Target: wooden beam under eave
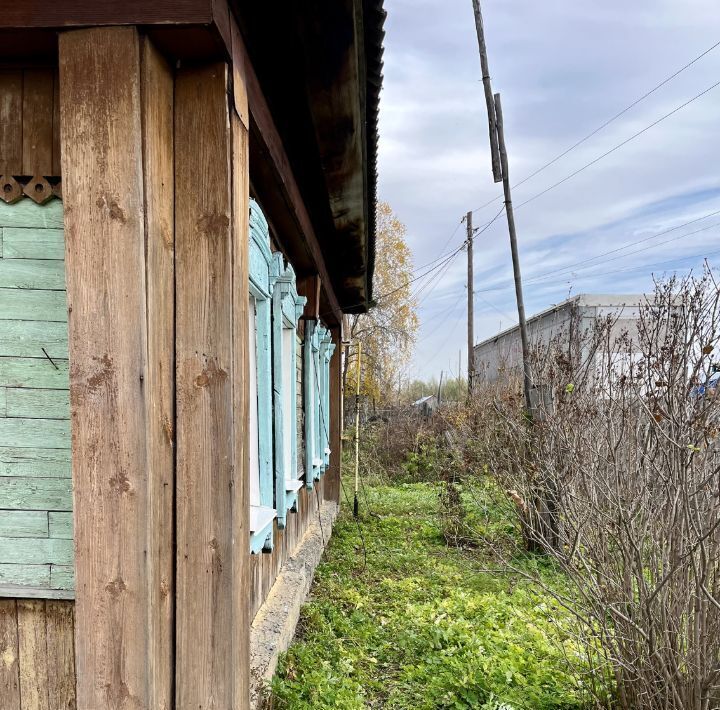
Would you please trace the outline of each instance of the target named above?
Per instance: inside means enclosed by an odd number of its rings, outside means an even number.
[[[172,211],[164,201],[172,192],[171,134],[167,129],[173,85],[170,72],[147,47],[143,54],[137,29],[113,27],[71,31],[59,35],[62,165],[64,198],[69,339],[76,588],[75,639],[78,708],[171,708],[172,612],[165,596],[172,593],[171,575],[172,499],[165,490],[173,481],[172,445],[163,434],[172,384],[161,370],[172,365],[173,353],[166,322],[172,321],[172,257],[160,257],[156,251],[172,249]]]
[[[20,2],[12,2],[4,3],[0,15],[0,28],[65,28],[99,26],[175,24],[173,25],[208,24],[213,22],[214,10],[217,0],[156,0],[152,3],[145,0],[126,0],[122,2],[91,0],[24,0]]]

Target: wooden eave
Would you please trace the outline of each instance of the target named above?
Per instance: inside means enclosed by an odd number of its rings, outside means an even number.
[[[0,17],[0,63],[20,59],[39,61],[54,53],[54,31],[75,27],[128,24],[142,26],[161,50],[174,60],[191,61],[221,58],[242,64],[248,78],[250,118],[252,189],[268,214],[281,245],[301,277],[318,272],[323,285],[322,307],[329,322],[339,322],[341,312],[362,312],[370,306],[374,260],[377,111],[382,63],[382,0],[308,0],[285,7],[280,19],[276,5],[222,0],[177,0],[148,3],[143,0],[130,0],[120,3],[109,0],[27,0],[5,7]]]

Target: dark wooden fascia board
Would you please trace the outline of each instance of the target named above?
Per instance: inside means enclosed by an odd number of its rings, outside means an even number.
[[[218,0],[121,0],[61,0],[24,0],[20,2],[4,2],[0,18],[0,28],[61,28],[118,25],[195,24],[200,25],[214,23],[218,8]]]

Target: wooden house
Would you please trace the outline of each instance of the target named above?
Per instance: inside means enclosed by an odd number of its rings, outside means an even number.
[[[381,0],[312,0],[281,4],[233,0],[21,0],[0,7],[0,710],[172,710],[226,710],[256,706],[257,686],[287,643],[339,501],[342,315],[369,308],[374,257],[375,165],[384,14]]]

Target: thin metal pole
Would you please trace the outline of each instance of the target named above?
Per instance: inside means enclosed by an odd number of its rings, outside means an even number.
[[[468,356],[468,396],[472,393],[474,382],[474,359],[473,355],[474,341],[474,299],[473,236],[472,213],[470,210],[466,215],[468,264],[467,265],[467,294],[468,298],[467,315],[468,320],[467,324]]]
[[[359,501],[358,497],[359,487],[359,438],[360,416],[360,391],[362,342],[358,342],[357,366],[356,377],[356,392],[355,403],[356,407],[355,418],[355,431],[354,435],[355,453],[355,470],[354,493],[354,498],[353,511],[354,517],[357,517],[359,512]]]

